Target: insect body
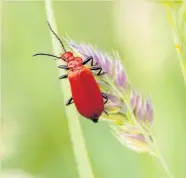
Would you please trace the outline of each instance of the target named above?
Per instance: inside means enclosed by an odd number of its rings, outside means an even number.
[[[84,62],[81,57],[75,57],[72,52],[66,50],[62,42],[55,32],[54,32],[49,23],[48,24],[50,29],[62,45],[64,52],[60,57],[51,54],[41,53],[34,54],[33,56],[44,55],[54,57],[58,59],[61,59],[67,63],[67,65],[62,65],[58,66],[59,68],[64,69],[69,71],[68,74],[62,75],[58,79],[63,79],[68,78],[70,83],[71,88],[72,96],[67,102],[66,104],[67,106],[73,103],[74,103],[77,109],[80,114],[96,123],[104,110],[104,104],[108,101],[108,97],[103,93],[100,90],[94,78],[91,70],[95,70],[98,71],[97,75],[102,75],[102,68],[93,65],[93,59],[90,55]],[[89,68],[85,66],[83,66],[89,62],[91,62],[91,68]]]

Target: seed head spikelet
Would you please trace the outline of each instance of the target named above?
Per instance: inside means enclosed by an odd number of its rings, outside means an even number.
[[[102,92],[104,92],[108,97],[108,101],[105,106],[105,109],[108,114],[103,114],[100,119],[100,121],[107,121],[115,138],[119,140],[123,145],[136,152],[140,153],[145,152],[157,157],[160,161],[166,172],[170,178],[174,178],[172,174],[168,168],[166,163],[162,156],[156,143],[155,138],[152,132],[152,126],[154,118],[154,111],[151,99],[149,96],[145,96],[134,88],[134,87],[129,80],[125,69],[120,58],[119,54],[115,51],[111,54],[105,52],[101,50],[97,47],[82,42],[78,44],[73,41],[68,37],[66,40],[70,48],[78,55],[85,59],[90,56],[92,56],[94,60],[94,64],[103,69],[106,74],[101,76],[94,75],[99,86]]]
[[[111,54],[105,52],[89,44],[82,43],[78,44],[68,38],[67,41],[69,45],[73,50],[84,58],[92,56],[96,65],[101,67],[106,74],[100,77],[95,76],[98,84],[103,92],[107,95],[109,99],[107,104],[105,105],[105,109],[109,115],[103,114],[104,121],[106,120],[112,122],[109,122],[113,132],[120,141],[130,148],[136,151],[141,152],[148,152],[153,154],[153,151],[147,141],[146,138],[152,142],[150,133],[143,128],[144,126],[150,129],[153,119],[153,108],[151,103],[149,99],[145,97],[134,89],[129,80],[127,76],[126,71],[123,66],[119,54],[115,51]],[[135,120],[147,133],[143,133],[131,117],[131,113]],[[128,104],[125,104],[127,100]]]

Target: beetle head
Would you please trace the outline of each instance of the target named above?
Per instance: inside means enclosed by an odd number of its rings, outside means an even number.
[[[61,59],[65,61],[66,62],[67,62],[74,58],[73,53],[69,51],[66,52],[61,55]]]

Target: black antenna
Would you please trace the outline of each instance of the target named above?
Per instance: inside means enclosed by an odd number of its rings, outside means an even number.
[[[61,40],[58,36],[54,31],[48,21],[48,25],[50,29],[55,36],[57,38],[61,45],[64,51],[65,53],[66,51],[66,50],[64,46],[64,45]]]
[[[36,56],[41,55],[53,57],[59,59],[60,59],[62,58],[51,54],[43,53],[36,53],[38,54],[34,54],[33,57]]]

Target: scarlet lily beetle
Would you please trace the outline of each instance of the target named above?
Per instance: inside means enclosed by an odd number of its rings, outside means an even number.
[[[107,95],[100,91],[100,89],[91,71],[92,70],[98,71],[97,76],[104,74],[101,67],[94,66],[93,61],[93,57],[89,57],[83,61],[81,57],[75,57],[73,53],[70,51],[66,51],[64,45],[61,40],[58,36],[54,31],[48,21],[48,25],[50,29],[53,34],[58,40],[63,48],[64,52],[60,57],[51,54],[43,53],[38,53],[33,55],[33,56],[37,56],[42,55],[53,57],[57,59],[61,59],[67,63],[67,65],[59,65],[58,68],[62,69],[69,70],[68,74],[62,75],[58,79],[63,79],[68,78],[70,83],[72,96],[66,103],[66,107],[67,106],[73,103],[75,104],[76,108],[80,114],[86,118],[91,120],[95,123],[97,123],[99,118],[104,111],[107,115],[107,113],[104,109],[104,105],[108,100],[108,99]],[[89,62],[91,62],[91,68],[89,68],[85,66],[83,66]]]

